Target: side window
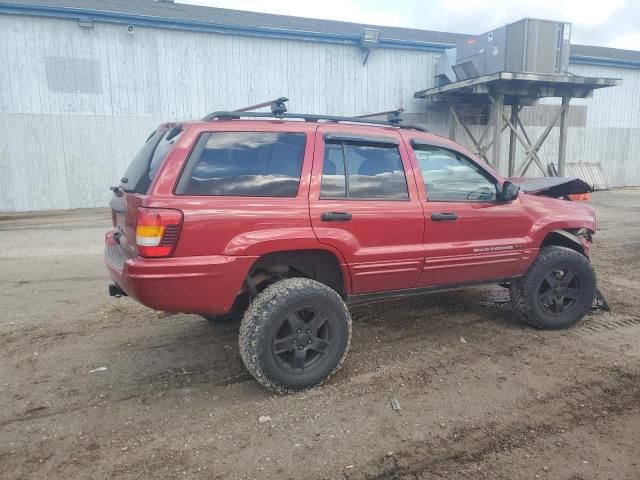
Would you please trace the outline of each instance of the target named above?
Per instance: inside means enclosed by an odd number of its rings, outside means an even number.
[[[481,169],[470,160],[456,152],[433,146],[425,146],[421,145],[413,148],[422,172],[429,201],[495,201],[497,197],[497,186],[492,180],[483,174]]]
[[[306,135],[301,133],[229,132],[214,132],[205,137],[206,143],[200,143],[189,159],[186,167],[176,189],[176,194],[219,196],[275,197],[295,197],[298,191],[305,147]]]
[[[342,144],[325,144],[325,150],[321,186],[321,198],[342,198],[346,197],[346,188],[345,167],[343,153],[343,148]]]
[[[385,199],[404,200],[409,198],[405,174],[399,151],[396,145],[359,144],[347,142],[325,143],[325,150],[321,188],[321,198]]]
[[[121,185],[125,191],[140,193],[146,193],[155,177],[157,172],[171,150],[180,132],[173,134],[173,130],[168,132],[167,131],[155,130],[147,139],[143,147],[133,159],[125,172]]]
[[[157,146],[149,164],[149,174],[148,172],[149,181],[153,180],[162,163],[166,158],[172,147],[180,136],[181,132],[174,133],[173,130],[166,134]]]

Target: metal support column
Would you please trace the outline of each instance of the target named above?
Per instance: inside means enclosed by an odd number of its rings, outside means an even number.
[[[492,159],[493,166],[499,173],[501,170],[501,136],[503,123],[502,114],[503,116],[504,99],[504,95],[503,93],[495,95],[493,105],[494,113],[493,149],[493,154]]]
[[[562,112],[560,118],[559,146],[558,157],[558,176],[562,177],[565,173],[566,149],[566,140],[568,123],[567,122],[567,118],[569,107],[570,97],[562,97]]]
[[[525,149],[525,159],[518,175],[516,176],[524,176],[532,162],[535,162],[538,166],[543,175],[546,175],[544,166],[538,157],[537,153],[542,145],[543,144],[553,128],[557,123],[564,110],[564,106],[561,106],[557,111],[543,132],[535,142],[536,143],[531,144],[527,136],[528,145],[524,143]],[[520,119],[518,119],[520,128],[526,137],[526,131]]]
[[[515,174],[515,166],[516,144],[516,132],[512,129],[510,130],[509,147],[508,170],[508,176],[511,177]],[[518,116],[518,106],[514,104],[511,107],[511,112],[510,121],[512,126],[517,126]]]
[[[477,155],[490,164],[500,173],[517,177],[524,177],[531,166],[535,165],[543,175],[552,174],[566,175],[568,116],[570,98],[588,98],[597,89],[620,85],[620,79],[586,77],[563,74],[559,75],[504,71],[453,82],[413,93],[415,98],[426,98],[436,103],[448,104],[457,125],[459,141],[469,138]],[[520,116],[521,106],[535,106],[542,98],[562,98],[562,104],[552,115],[542,133],[535,139],[528,134]],[[554,158],[551,166],[541,161],[540,152],[542,145],[559,122],[560,132],[556,167]],[[469,113],[489,107],[490,115],[477,139],[466,123],[461,121],[460,112]],[[501,132],[510,127],[508,162],[502,158]],[[524,160],[520,163],[515,160],[519,149],[517,142],[524,148]],[[474,133],[481,128],[475,121]],[[473,115],[464,115],[464,120]],[[510,110],[503,107],[512,106]]]
[[[456,117],[453,105],[449,105],[449,122],[448,126],[449,130],[449,138],[453,141],[455,141],[455,137]]]

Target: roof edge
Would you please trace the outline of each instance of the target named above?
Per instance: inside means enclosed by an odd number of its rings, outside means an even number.
[[[215,25],[211,23],[134,14],[45,5],[27,5],[12,3],[0,3],[0,14],[9,14],[80,20],[92,20],[105,23],[130,24],[149,27],[234,35],[288,39],[360,45],[360,36],[335,33],[265,27],[250,27],[230,24],[220,25]],[[397,48],[439,52],[456,45],[450,44],[380,37],[379,48]],[[576,64],[588,64],[637,69],[640,68],[640,61],[618,59],[575,54],[570,54],[570,62]]]
[[[150,27],[213,33],[222,33],[249,36],[305,40],[360,45],[360,35],[351,35],[335,33],[264,27],[250,27],[230,24],[216,25],[210,23],[134,14],[83,9],[40,5],[26,5],[7,3],[0,3],[0,14],[9,14],[80,20],[92,20],[105,23],[130,24]],[[398,39],[381,37],[379,46],[385,48],[399,48],[438,51],[451,47],[451,44]]]
[[[570,55],[570,63],[577,64],[584,64],[605,66],[618,67],[622,67],[634,69],[640,69],[640,61],[627,60],[593,56],[576,54],[577,55]]]

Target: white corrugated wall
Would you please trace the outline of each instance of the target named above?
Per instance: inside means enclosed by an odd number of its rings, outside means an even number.
[[[413,99],[413,93],[431,86],[437,53],[399,49],[375,49],[363,66],[363,52],[356,46],[325,43],[245,37],[138,27],[130,34],[124,25],[95,23],[94,28],[82,28],[74,21],[57,19],[0,15],[0,142],[0,211],[22,211],[106,206],[110,195],[107,187],[116,183],[129,161],[148,134],[158,123],[178,119],[198,118],[213,110],[230,109],[283,95],[290,97],[289,111],[349,115],[404,106],[408,113],[419,114],[435,131],[446,133],[448,115],[441,109],[426,111],[426,101]],[[602,161],[609,181],[615,185],[640,184],[640,170],[632,153],[640,148],[639,104],[640,71],[574,65],[573,73],[624,78],[623,86],[601,92],[585,102],[588,107],[587,127],[570,129],[569,158]],[[548,148],[553,150],[556,140],[553,135]]]

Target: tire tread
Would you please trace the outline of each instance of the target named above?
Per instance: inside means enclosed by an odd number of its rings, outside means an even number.
[[[324,383],[336,372],[341,368],[349,349],[352,331],[351,318],[348,309],[339,294],[324,284],[308,278],[289,278],[274,283],[258,294],[253,300],[246,311],[241,323],[239,337],[239,347],[241,357],[247,369],[256,380],[269,390],[281,394],[290,393],[318,386]],[[259,359],[262,352],[260,339],[266,326],[270,320],[269,314],[280,300],[293,295],[322,295],[329,301],[340,305],[347,320],[347,336],[345,349],[337,365],[321,380],[313,384],[302,387],[292,387],[270,379],[264,371]]]
[[[566,328],[578,322],[581,317],[574,322],[555,324],[550,323],[536,314],[535,310],[532,307],[532,302],[527,299],[532,291],[537,288],[533,281],[539,270],[545,268],[549,263],[553,263],[557,260],[565,260],[567,256],[571,257],[575,260],[586,263],[593,276],[594,291],[596,284],[595,273],[592,268],[588,259],[581,254],[573,250],[566,247],[556,246],[548,246],[541,249],[538,256],[523,277],[512,283],[510,287],[510,296],[513,309],[522,316],[525,323],[536,328],[543,329],[559,329]]]

